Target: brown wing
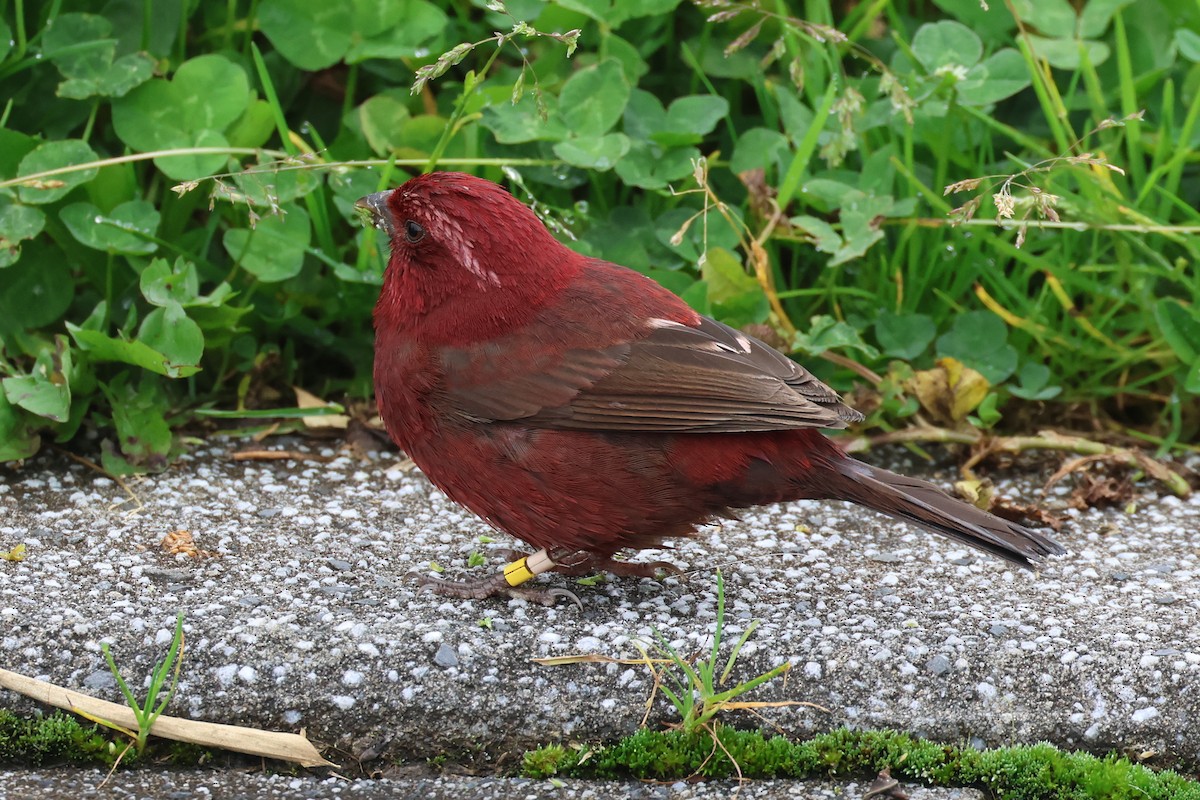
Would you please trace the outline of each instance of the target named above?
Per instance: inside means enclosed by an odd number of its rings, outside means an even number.
[[[443,352],[442,361],[446,373],[447,401],[461,414],[475,421],[520,421],[536,427],[604,431],[677,432],[743,432],[813,427],[840,428],[863,417],[842,402],[836,393],[796,363],[759,340],[704,317],[696,328],[664,320],[654,321],[645,337],[596,350],[578,348],[552,349],[539,342],[499,341],[471,348]],[[514,357],[515,352],[541,355]]]

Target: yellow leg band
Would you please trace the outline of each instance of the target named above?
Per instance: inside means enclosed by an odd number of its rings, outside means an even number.
[[[508,564],[504,569],[504,578],[510,586],[515,587],[548,570],[555,566],[547,551],[543,549],[535,553]]]
[[[524,557],[507,565],[504,569],[504,576],[507,583],[511,586],[515,587],[525,582],[534,577],[534,573],[528,568],[528,557]]]

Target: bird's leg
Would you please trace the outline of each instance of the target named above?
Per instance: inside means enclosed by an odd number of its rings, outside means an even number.
[[[529,555],[522,555],[504,568],[503,572],[488,577],[482,580],[457,582],[423,575],[415,575],[417,582],[421,585],[430,587],[435,593],[444,596],[465,599],[481,599],[501,595],[522,599],[550,606],[555,604],[559,598],[564,597],[574,602],[582,609],[582,603],[574,593],[564,589],[535,590],[518,588],[524,583],[537,575],[555,568],[556,564],[547,550],[543,549]]]
[[[608,556],[584,550],[555,552],[554,557],[554,565],[550,570],[567,576],[576,577],[600,571],[605,571],[620,577],[638,577],[657,578],[660,571],[672,575],[683,574],[683,570],[669,561],[635,562],[617,560]],[[508,549],[497,550],[505,558],[517,558],[522,555],[519,551]]]

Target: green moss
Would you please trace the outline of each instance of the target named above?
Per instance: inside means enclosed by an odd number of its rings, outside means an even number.
[[[110,767],[120,756],[122,766],[129,766],[138,761],[139,757],[128,738],[95,724],[85,722],[73,715],[58,710],[48,715],[39,713],[29,717],[20,717],[0,708],[0,765],[31,766],[45,764],[81,764]],[[176,766],[195,766],[228,756],[224,751],[168,740],[155,740],[142,756],[152,754],[156,761],[165,761]]]
[[[113,742],[99,726],[92,724],[81,724],[76,717],[57,711],[47,716],[39,714],[29,718],[22,718],[0,708],[0,763],[25,765],[49,763],[96,763],[111,764],[121,752],[123,746]]]
[[[577,753],[557,744],[552,744],[526,753],[523,759],[522,771],[524,775],[537,778],[545,778],[554,775],[561,769],[569,769],[574,767],[578,761]]]
[[[1200,800],[1200,784],[1169,770],[1155,771],[1115,755],[1099,757],[1084,753],[1065,752],[1047,743],[985,750],[934,743],[892,731],[855,731],[840,729],[800,742],[717,726],[718,746],[710,734],[642,730],[612,745],[589,751],[585,759],[576,751],[554,744],[525,755],[525,775],[537,778],[557,774],[575,777],[624,778],[671,780],[697,775],[717,779],[740,774],[749,778],[871,777],[887,766],[899,780],[939,786],[976,786],[1006,800]]]

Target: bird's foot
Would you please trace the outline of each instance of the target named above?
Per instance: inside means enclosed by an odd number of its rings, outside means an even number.
[[[501,572],[481,580],[457,582],[413,573],[418,584],[429,587],[438,595],[463,599],[482,599],[502,595],[550,606],[554,605],[559,598],[566,598],[573,602],[582,610],[583,606],[578,596],[568,590],[555,588],[544,590],[520,588],[521,584],[541,573],[553,569],[556,565],[546,550],[528,555],[521,553]]]

